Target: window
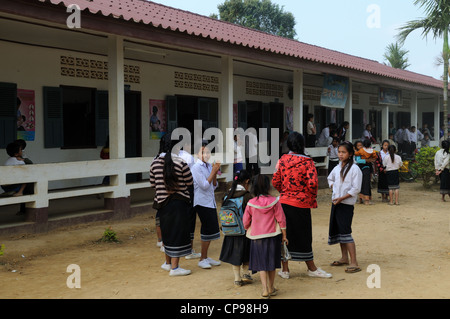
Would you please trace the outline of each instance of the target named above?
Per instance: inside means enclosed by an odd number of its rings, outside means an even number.
[[[46,148],[94,148],[98,146],[104,145],[108,132],[108,97],[107,92],[101,91],[91,88],[61,86],[63,87],[44,87],[44,124],[45,140],[44,144]]]
[[[6,145],[17,139],[17,88],[16,84],[12,83],[0,83],[0,148],[6,148]]]

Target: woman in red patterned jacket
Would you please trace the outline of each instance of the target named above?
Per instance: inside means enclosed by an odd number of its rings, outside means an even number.
[[[280,193],[280,200],[286,217],[287,229],[288,249],[292,256],[292,261],[304,261],[308,269],[308,275],[312,277],[330,278],[332,275],[315,266],[312,249],[312,235],[311,208],[317,208],[318,178],[317,172],[313,159],[305,155],[305,143],[304,138],[299,132],[293,132],[288,136],[287,144],[290,152],[282,156],[277,165],[277,169],[273,177],[272,184]],[[282,270],[278,273],[282,278],[289,279],[289,272],[288,261],[282,263]]]

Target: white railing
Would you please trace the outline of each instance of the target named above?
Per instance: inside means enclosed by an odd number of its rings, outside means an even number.
[[[0,185],[34,183],[34,194],[15,197],[0,197],[0,213],[2,206],[21,203],[27,203],[27,207],[34,208],[44,208],[49,206],[49,201],[55,199],[67,198],[87,195],[104,194],[105,198],[110,198],[129,197],[132,189],[146,188],[150,186],[148,178],[138,182],[126,183],[126,174],[143,173],[148,174],[153,157],[143,157],[141,158],[134,158],[102,160],[57,163],[24,165],[14,166],[0,166]],[[90,185],[73,188],[66,188],[49,190],[49,182],[96,177],[103,177],[110,176],[110,185]],[[220,179],[225,180],[229,178],[228,174],[223,174]],[[225,171],[228,171],[229,165],[224,164]]]
[[[136,173],[148,173],[153,157],[147,157],[145,158],[132,158],[112,160],[102,160],[75,162],[10,166],[0,166],[0,185],[30,183],[34,183],[34,194],[15,197],[0,197],[0,207],[6,205],[21,203],[27,203],[27,207],[36,208],[48,207],[49,200],[104,193],[106,197],[116,198],[129,196],[131,189],[145,188],[150,186],[148,179],[133,183],[126,183],[126,175]],[[50,190],[48,186],[50,181],[56,181],[76,179],[96,177],[102,177],[104,176],[110,176],[110,185],[91,185],[73,188]]]

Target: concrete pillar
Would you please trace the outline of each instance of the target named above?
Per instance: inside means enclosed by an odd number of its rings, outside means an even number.
[[[383,140],[387,140],[389,137],[389,106],[387,105],[382,107],[382,129],[381,136],[382,140],[381,143]]]
[[[434,133],[433,137],[434,141],[439,141],[440,137],[440,105],[441,99],[440,101],[440,96],[436,96],[434,100]]]
[[[233,131],[233,103],[234,93],[233,88],[234,84],[233,73],[234,73],[233,66],[233,59],[229,56],[223,56],[221,60],[221,72],[219,110],[219,127],[225,140],[222,143],[222,147],[224,154],[222,162],[227,162],[226,167],[222,168],[222,177],[225,177],[227,181],[231,180],[233,176],[233,161],[234,157],[233,148],[233,135],[227,136],[227,129]]]
[[[353,125],[352,116],[352,111],[353,105],[352,107],[353,97],[353,89],[352,80],[353,79],[349,78],[349,88],[348,97],[346,105],[344,109],[344,121],[348,121],[350,125],[349,124],[349,129],[346,133],[346,138],[349,142],[353,140],[353,133],[352,123]]]
[[[302,134],[303,134],[303,82],[304,84],[303,75],[303,70],[297,69],[293,71],[293,126],[294,130]]]
[[[416,127],[416,131],[415,134],[417,138],[417,134],[418,116],[418,111],[417,92],[415,91],[414,90],[411,94],[411,104],[410,108],[411,114],[411,121],[410,126],[414,126]]]

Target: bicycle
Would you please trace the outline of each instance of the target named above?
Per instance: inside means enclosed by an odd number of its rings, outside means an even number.
[[[417,172],[411,169],[411,164],[415,162],[415,157],[414,155],[402,154],[402,159],[403,163],[401,168],[399,170],[399,176],[402,181],[407,182],[411,182],[415,181],[418,176]]]

